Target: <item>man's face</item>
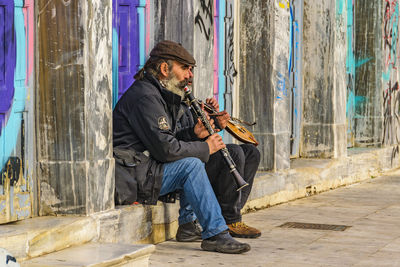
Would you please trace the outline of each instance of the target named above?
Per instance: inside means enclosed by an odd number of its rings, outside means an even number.
[[[163,80],[163,83],[168,90],[171,91],[176,94],[181,96],[183,99],[184,95],[184,87],[187,85],[191,85],[192,83],[193,75],[192,70],[192,66],[185,65],[175,61],[174,60],[173,65],[171,71],[169,72],[167,77]]]
[[[182,88],[183,89],[186,85],[190,85],[192,84],[193,76],[193,67],[188,65],[185,65],[179,62],[175,61],[173,61],[173,66],[171,72],[169,76],[171,76],[171,74],[173,74],[179,82],[178,87]]]

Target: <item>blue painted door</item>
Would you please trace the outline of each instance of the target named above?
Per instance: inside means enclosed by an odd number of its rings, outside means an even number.
[[[135,81],[133,77],[140,67],[139,50],[139,27],[138,12],[139,0],[113,0],[113,70],[114,104],[131,85]],[[119,97],[115,97],[117,93]]]
[[[28,42],[33,46],[33,34],[29,35],[27,28],[28,23],[33,28],[33,23],[29,18],[33,18],[33,1],[31,0],[8,0],[0,0],[0,117],[0,223],[4,223],[30,217],[32,213],[32,186],[33,188],[32,176],[28,170],[32,170],[33,166],[27,167],[26,152],[25,146],[28,136],[31,137],[34,128],[29,127],[28,132],[25,126],[25,119],[27,115],[26,103],[32,104],[32,102],[26,101],[27,97],[28,75],[30,68],[32,49],[29,49]],[[33,153],[33,146],[29,153]]]

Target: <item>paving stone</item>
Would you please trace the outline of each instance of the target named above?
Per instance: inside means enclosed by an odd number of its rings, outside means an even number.
[[[302,266],[375,266],[400,266],[400,229],[398,225],[400,213],[400,200],[394,192],[400,192],[400,171],[395,175],[385,176],[344,188],[334,190],[251,213],[245,214],[242,219],[248,224],[259,228],[262,232],[262,237],[255,239],[241,239],[240,241],[250,243],[252,250],[242,255],[233,255],[201,251],[200,242],[190,243],[179,243],[175,241],[164,242],[156,246],[156,251],[150,258],[150,266],[279,266],[289,267]],[[287,221],[294,221],[314,223],[343,224],[352,226],[346,230],[339,232],[319,230],[283,228],[278,227]]]

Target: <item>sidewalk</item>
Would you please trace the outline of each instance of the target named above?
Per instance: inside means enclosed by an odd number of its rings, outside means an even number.
[[[288,266],[400,266],[400,170],[384,176],[346,187],[323,193],[266,209],[244,215],[244,221],[250,225],[262,229],[262,236],[257,239],[240,239],[251,244],[252,250],[244,255],[233,255],[207,252],[200,250],[200,242],[192,243],[179,243],[173,240],[159,244],[150,259],[150,266]],[[344,231],[318,230],[286,228],[278,227],[287,222],[297,222],[352,226]]]

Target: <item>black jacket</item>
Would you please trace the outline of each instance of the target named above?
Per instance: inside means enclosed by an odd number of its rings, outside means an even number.
[[[160,192],[163,173],[163,163],[171,162],[188,157],[195,157],[205,162],[209,159],[209,149],[207,143],[200,141],[190,141],[194,135],[193,128],[181,128],[178,132],[177,123],[185,111],[181,108],[181,100],[179,96],[165,89],[153,76],[147,74],[143,80],[135,81],[118,102],[113,112],[113,137],[114,155],[116,159],[116,204],[130,204],[135,201],[147,204],[156,204]]]

